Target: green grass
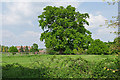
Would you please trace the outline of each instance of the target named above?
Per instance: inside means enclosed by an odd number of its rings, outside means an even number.
[[[115,60],[116,56],[114,55],[22,55],[22,56],[19,54],[14,55],[14,56],[10,54],[8,57],[8,54],[2,54],[2,58],[3,74],[4,72],[3,77],[19,77],[28,78],[44,77],[42,78],[48,77],[52,77],[59,78],[57,77],[64,78],[72,77],[79,78],[89,78],[93,76],[95,77],[99,74],[97,72],[96,75],[94,75],[92,74],[96,72],[95,69],[98,68],[100,66],[100,68],[98,70],[100,69],[100,71],[104,72],[103,67],[106,63],[104,62],[102,66],[100,65],[98,64],[102,64],[100,62],[105,60],[106,59]],[[111,72],[107,72],[109,77],[110,75],[111,77]],[[104,75],[103,74],[104,73],[100,73],[103,75],[98,75],[100,76]],[[115,67],[111,66],[116,69],[116,64]],[[84,72],[85,69],[87,69],[88,70]],[[80,73],[78,72],[81,71]],[[79,62],[80,60],[80,64]],[[109,63],[108,61],[107,63]],[[96,66],[97,64],[97,67]],[[113,76],[113,73],[112,74]],[[106,75],[105,76],[106,78]]]
[[[18,63],[24,66],[27,66],[31,64],[31,62],[33,62],[39,60],[44,62],[47,63],[49,62],[49,59],[46,58],[50,58],[54,56],[55,55],[22,55],[24,56],[18,55],[18,54],[13,56],[13,55],[8,56],[7,54],[2,54],[2,60],[3,64],[1,65],[16,63]],[[57,58],[63,58],[70,57],[75,59],[80,57],[88,61],[95,62],[99,62],[103,60],[109,58],[110,59],[114,59],[117,57],[114,55],[56,55]]]

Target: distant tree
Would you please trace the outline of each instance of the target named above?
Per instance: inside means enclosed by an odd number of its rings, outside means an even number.
[[[15,53],[18,52],[17,48],[13,46],[12,45],[9,49],[9,52],[12,52],[13,55],[17,54]]]
[[[70,5],[65,8],[63,6],[57,7],[47,6],[44,8],[44,12],[42,13],[43,14],[37,17],[41,20],[39,20],[40,26],[44,32],[41,35],[40,39],[41,41],[45,40],[45,44],[46,48],[53,48],[53,50],[58,51],[60,55],[61,54],[66,53],[64,54],[69,54],[73,53],[73,49],[80,47],[80,48],[87,49],[89,45],[92,38],[91,37],[91,32],[86,29],[84,25],[89,25],[89,24],[86,19],[90,17],[89,16],[88,13],[82,14],[81,13],[76,11],[75,7],[73,7]]]
[[[88,48],[87,53],[90,54],[95,54],[99,55],[104,54],[109,54],[109,49],[107,45],[98,39],[97,39],[93,41]]]
[[[26,46],[25,49],[26,54],[30,54],[28,53],[29,51],[28,46]]]
[[[5,52],[8,52],[8,46],[5,46]]]
[[[117,36],[114,40],[113,44],[110,45],[110,53],[113,54],[113,53],[118,54],[119,51],[120,53],[120,35],[118,38]]]
[[[31,45],[30,52],[33,52],[34,53],[39,51],[38,46],[35,42],[32,47]]]
[[[2,52],[5,52],[5,46],[2,45],[1,48]]]
[[[0,52],[2,52],[2,48],[0,44]]]
[[[3,47],[2,52],[5,52],[5,47]]]
[[[35,42],[33,45],[33,49],[35,53],[37,51],[38,53],[39,49],[38,51],[38,46]]]
[[[23,47],[22,45],[20,49],[19,48],[20,52],[24,52]]]
[[[31,46],[30,51],[31,52],[33,52],[34,51],[33,46]]]

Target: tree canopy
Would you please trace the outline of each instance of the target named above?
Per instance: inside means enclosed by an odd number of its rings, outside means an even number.
[[[36,52],[40,51],[38,49],[38,45],[35,43],[34,43],[30,50],[30,52],[35,52],[38,51]]]
[[[28,46],[25,47],[25,52],[29,52]]]
[[[21,51],[19,52],[24,52],[23,47],[22,45],[19,50]]]
[[[89,25],[89,24],[86,19],[90,17],[89,16],[88,13],[81,14],[80,12],[76,12],[76,11],[75,7],[73,7],[70,5],[65,8],[63,6],[57,7],[48,6],[44,8],[44,12],[39,16],[38,15],[39,21],[39,25],[42,29],[44,31],[41,35],[40,39],[41,41],[45,40],[45,44],[46,48],[52,48],[56,51],[59,51],[59,53],[73,53],[73,49],[77,49],[78,47],[82,48],[81,47],[84,49],[87,49],[92,39],[91,36],[91,32],[86,29],[84,25]]]
[[[9,49],[9,52],[15,53],[13,52],[18,52],[17,48],[13,46],[12,45]]]
[[[94,40],[93,41],[88,48],[87,53],[90,54],[95,54],[99,55],[104,54],[109,54],[109,49],[107,45],[98,39]]]

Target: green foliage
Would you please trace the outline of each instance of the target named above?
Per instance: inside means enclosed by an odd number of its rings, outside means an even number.
[[[26,46],[25,49],[26,54],[30,54],[28,53],[29,51],[28,46]]]
[[[30,51],[30,52],[34,52],[33,46],[31,46]]]
[[[83,48],[78,47],[78,49],[74,49],[73,52],[75,54],[85,54],[85,50],[83,50]]]
[[[120,51],[120,37],[116,37],[114,40],[114,42],[110,42],[107,44],[109,47],[109,52],[112,54],[118,54]]]
[[[99,55],[104,54],[109,54],[109,49],[107,45],[98,39],[97,39],[93,41],[88,48],[87,53],[90,54],[95,54]]]
[[[97,78],[118,78],[118,67],[116,63],[116,60],[110,59],[107,59],[103,60],[95,65],[95,68],[93,68],[93,76]]]
[[[3,77],[4,78],[36,78],[118,78],[120,72],[118,71],[119,69],[120,60],[118,61],[119,58],[115,59],[103,59],[102,61],[96,62],[92,62],[84,59],[80,57],[75,58],[71,58],[71,56],[63,56],[59,57],[54,55],[55,56],[48,56],[44,55],[42,56],[38,56],[39,60],[35,60],[37,57],[34,56],[33,60],[33,61],[31,60],[32,63],[31,63],[25,67],[18,63],[9,64],[3,65],[2,69]],[[28,58],[32,58],[33,56],[27,56]],[[45,58],[45,56],[47,61],[46,63]],[[42,57],[44,57],[43,61],[42,58]],[[100,54],[99,56],[101,56]],[[119,61],[119,65],[118,63]],[[17,58],[18,60],[18,57]],[[23,57],[22,58],[23,60]]]
[[[13,46],[12,45],[9,49],[9,52],[18,52],[17,48]]]
[[[75,54],[79,54],[78,53],[77,49],[73,49],[73,53]]]
[[[39,49],[38,51],[38,46],[35,42],[33,45],[33,49],[35,53],[37,51],[38,53]]]
[[[47,48],[46,51],[47,54],[57,54],[59,53],[51,48]]]
[[[60,7],[56,7],[48,6],[44,8],[44,12],[42,12],[42,15],[38,16],[39,20],[39,25],[42,29],[44,31],[41,35],[40,39],[41,41],[45,40],[45,44],[46,48],[50,48],[54,49],[54,50],[59,52],[60,54],[65,53],[65,54],[69,54],[73,53],[73,49],[76,49],[78,47],[82,47],[83,49],[87,49],[92,39],[91,36],[91,32],[86,29],[85,29],[84,25],[86,24],[89,25],[89,24],[86,19],[90,17],[89,16],[87,13],[83,14],[80,13],[75,11],[75,7],[73,7],[70,5],[65,8],[61,6]]]
[[[5,46],[5,52],[8,52],[8,48],[9,50],[8,46]]]
[[[79,48],[78,46],[78,54],[82,54],[86,52],[82,49],[84,48]]]
[[[31,52],[35,53],[36,51],[39,52],[38,46],[35,42],[32,47],[31,45],[30,53]]]
[[[23,47],[22,45],[20,49],[19,48],[20,52],[24,52]]]
[[[0,52],[8,52],[8,48],[9,50],[8,46],[1,46],[0,44]]]
[[[17,48],[13,46],[12,45],[9,49],[9,52],[12,52],[13,55],[17,54],[15,53],[18,52]]]

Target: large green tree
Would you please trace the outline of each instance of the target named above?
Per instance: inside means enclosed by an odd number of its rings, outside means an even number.
[[[86,20],[86,18],[89,18],[89,15],[87,13],[83,14],[80,13],[75,11],[76,9],[70,5],[65,8],[61,6],[60,7],[56,7],[48,6],[44,8],[44,12],[39,16],[38,15],[39,21],[39,25],[42,29],[44,31],[41,35],[40,39],[41,41],[45,40],[45,46],[48,48],[52,48],[56,51],[59,51],[60,54],[65,53],[73,53],[73,49],[75,49],[79,47],[82,47],[84,49],[88,48],[89,45],[91,40],[92,40],[91,37],[91,32],[86,29],[85,29],[84,25],[86,24],[89,25],[89,24]]]

